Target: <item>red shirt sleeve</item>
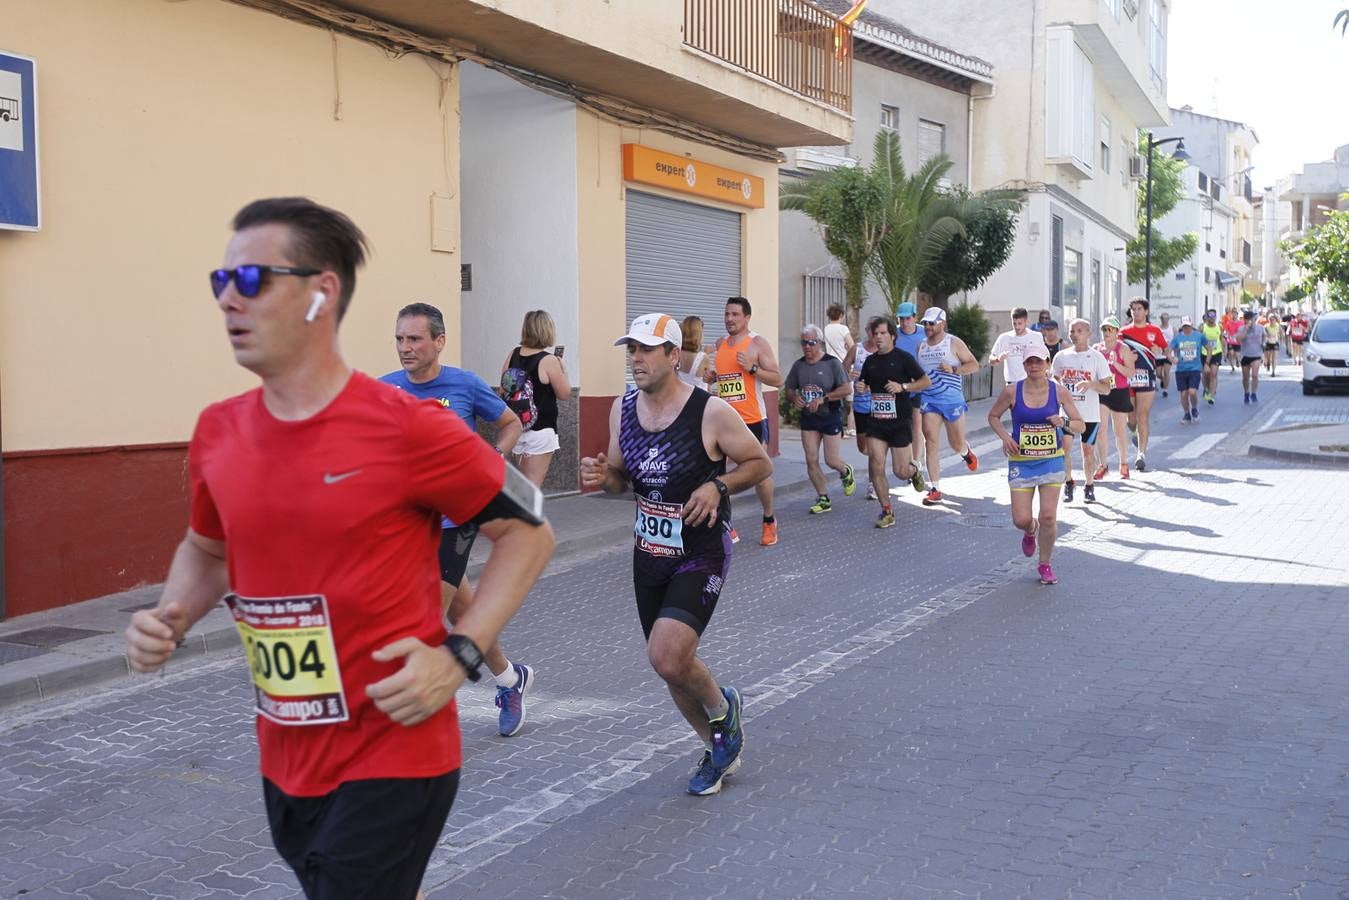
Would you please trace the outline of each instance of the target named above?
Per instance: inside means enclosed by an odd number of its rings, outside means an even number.
[[[189,448],[188,457],[190,501],[190,528],[205,538],[221,541],[225,540],[224,528],[203,472],[203,460],[209,449],[210,441],[210,429],[207,422],[208,410],[199,417]]]
[[[418,504],[435,509],[457,523],[466,523],[479,513],[501,491],[505,478],[505,460],[486,442],[454,415],[445,415],[443,410],[431,401],[411,404],[407,433],[411,499]]]

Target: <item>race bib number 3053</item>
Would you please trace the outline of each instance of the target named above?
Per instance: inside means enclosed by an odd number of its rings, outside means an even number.
[[[655,501],[638,495],[637,500],[637,514],[634,529],[635,538],[638,549],[654,556],[675,557],[683,555],[684,549],[682,538],[683,509],[681,504]]]
[[[1045,423],[1022,424],[1019,435],[1019,447],[1021,456],[1028,458],[1039,458],[1055,456],[1059,451],[1059,431],[1054,425]]]
[[[349,718],[349,711],[342,684],[326,598],[321,595],[274,598],[247,598],[232,593],[223,599],[233,615],[243,646],[255,691],[257,713],[281,725],[309,725],[342,722]]]

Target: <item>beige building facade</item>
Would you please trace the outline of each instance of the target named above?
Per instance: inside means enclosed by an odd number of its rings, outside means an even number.
[[[757,297],[776,314],[777,262],[776,196],[779,147],[848,142],[851,58],[832,50],[836,21],[803,3],[799,19],[831,37],[802,47],[801,28],[784,37],[770,21],[734,45],[762,44],[758,62],[739,60],[715,24],[688,18],[707,3],[355,2],[332,5],[270,1],[54,0],[8,6],[2,49],[35,58],[41,113],[42,230],[0,232],[0,447],[3,451],[4,586],[0,614],[13,616],[159,580],[186,522],[184,458],[194,421],[203,406],[256,384],[232,359],[206,277],[221,259],[233,212],[257,196],[305,195],[352,215],[374,249],[341,332],[344,355],[354,367],[377,375],[396,367],[391,334],[397,309],[410,301],[432,301],[452,325],[444,363],[465,365],[493,383],[527,309],[553,307],[578,396],[550,479],[557,489],[576,489],[576,454],[604,446],[609,402],[624,390],[624,359],[611,342],[630,318],[629,269],[649,276],[629,225],[635,193],[722,215],[734,236],[738,292]],[[480,120],[490,139],[465,140],[465,69],[472,65],[477,110],[493,110],[492,90],[508,88],[503,100],[546,98],[548,143],[525,154],[530,130],[509,132],[509,115]],[[624,163],[629,145],[686,162],[675,168],[734,173],[753,187],[753,200],[700,193],[690,172],[676,183],[638,182]],[[525,229],[513,248],[502,234],[559,207],[563,235],[533,287],[501,280],[508,259],[525,272],[535,255]],[[491,200],[464,179],[491,170],[489,154],[509,146],[517,177],[503,179],[494,218],[480,213]],[[814,50],[830,77],[799,78],[797,57]],[[544,154],[555,151],[547,183],[529,178]]]

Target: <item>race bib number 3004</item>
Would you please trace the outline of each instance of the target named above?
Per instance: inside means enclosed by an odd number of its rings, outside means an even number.
[[[232,593],[223,599],[231,611],[242,642],[255,691],[257,713],[281,725],[308,725],[344,722],[350,717],[342,685],[326,598],[321,595],[275,598],[247,598]]]

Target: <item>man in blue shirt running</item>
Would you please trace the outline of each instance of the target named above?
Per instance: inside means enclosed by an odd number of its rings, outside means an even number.
[[[445,326],[441,311],[428,303],[414,303],[399,310],[396,326],[396,346],[403,368],[383,376],[380,380],[420,398],[432,400],[456,414],[472,429],[479,418],[495,424],[497,449],[503,456],[509,453],[522,433],[520,420],[479,376],[471,372],[441,364],[438,359],[446,343]],[[442,583],[442,604],[451,622],[465,614],[473,602],[473,591],[465,575],[477,530],[473,524],[457,525],[445,518],[439,554]],[[518,733],[524,721],[523,695],[533,686],[534,673],[531,667],[508,661],[497,641],[484,654],[484,660],[496,678],[500,733],[505,737]]]
[[[1204,361],[1208,355],[1219,352],[1219,348],[1208,339],[1204,333],[1195,329],[1191,317],[1184,316],[1180,330],[1174,334],[1169,345],[1170,357],[1175,367],[1176,383],[1183,410],[1183,423],[1197,423],[1199,419],[1198,400],[1198,390],[1200,386]]]

